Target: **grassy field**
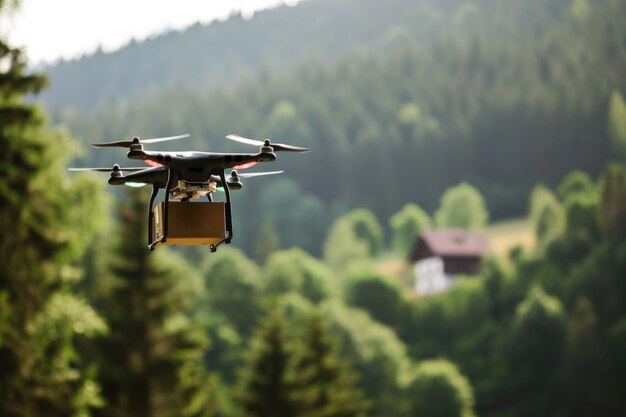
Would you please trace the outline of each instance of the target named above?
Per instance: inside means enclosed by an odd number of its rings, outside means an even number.
[[[489,226],[484,232],[488,239],[491,253],[501,259],[507,259],[510,249],[516,246],[521,246],[525,249],[529,250],[534,248],[536,242],[531,222],[527,219],[522,218],[495,223]]]

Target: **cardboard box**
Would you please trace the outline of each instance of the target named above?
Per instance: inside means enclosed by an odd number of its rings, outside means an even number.
[[[224,239],[226,235],[225,222],[225,202],[192,202],[170,201],[168,216],[168,234],[166,242],[160,243],[166,245],[213,245]],[[164,202],[160,202],[153,210],[153,241],[159,241],[163,236],[163,224]]]

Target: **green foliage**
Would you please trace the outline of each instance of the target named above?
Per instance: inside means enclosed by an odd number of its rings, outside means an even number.
[[[276,252],[270,257],[263,271],[262,278],[262,290],[265,295],[278,295],[293,291],[297,292],[313,303],[318,303],[334,294],[333,273],[320,262],[302,250],[297,248]]]
[[[278,300],[278,308],[283,318],[288,319],[288,324],[292,326],[288,329],[291,331],[297,332],[305,318],[309,316],[314,310],[316,305],[302,295],[294,291],[291,291],[280,296]]]
[[[259,232],[259,237],[255,249],[255,259],[258,265],[263,266],[266,262],[270,255],[274,252],[279,249],[279,239],[277,234],[275,230],[270,226],[264,225]]]
[[[206,333],[209,341],[209,345],[205,350],[203,355],[205,368],[210,372],[218,374],[224,381],[230,384],[234,383],[237,378],[237,371],[241,366],[243,361],[244,345],[245,341],[227,318],[220,314],[210,311],[205,311],[204,315],[199,311],[197,320],[202,321],[202,326],[206,329]],[[219,385],[212,388],[219,389]]]
[[[339,218],[331,227],[325,242],[323,251],[325,263],[331,267],[337,269],[343,269],[351,263],[362,261],[368,258],[368,248],[367,243],[357,238],[356,234],[350,224],[343,218]]]
[[[310,146],[315,151],[304,155],[282,155],[277,162],[286,174],[279,178],[250,181],[234,202],[237,244],[251,256],[261,228],[269,224],[278,235],[282,248],[299,246],[317,257],[322,251],[320,245],[335,217],[355,207],[366,207],[380,219],[387,219],[405,204],[415,201],[432,214],[443,191],[466,180],[483,193],[492,220],[523,215],[529,191],[539,182],[552,186],[575,167],[596,176],[612,153],[606,128],[608,98],[613,90],[626,92],[623,38],[625,9],[622,1],[598,0],[583,23],[571,19],[569,0],[488,3],[454,0],[449,2],[396,0],[383,3],[344,0],[340,4],[315,3],[269,12],[245,22],[238,18],[206,28],[199,25],[185,33],[169,34],[158,40],[133,45],[115,54],[102,54],[53,68],[58,95],[75,88],[77,101],[101,98],[92,79],[116,78],[106,85],[108,98],[115,89],[131,97],[106,100],[94,108],[56,107],[57,118],[67,122],[77,134],[93,141],[129,136],[129,130],[150,136],[181,130],[193,133],[190,149],[231,150],[218,139],[236,128],[241,134]],[[414,118],[437,120],[438,131],[411,134]],[[190,52],[183,69],[175,64],[177,83],[171,84],[173,66],[191,45],[204,45]],[[321,35],[312,14],[340,23]],[[92,153],[86,164],[113,164],[112,155]],[[297,29],[289,37],[280,21],[283,15]],[[208,81],[221,79],[218,74],[207,75],[209,70],[240,82]],[[82,68],[93,69],[79,88]],[[132,61],[133,75],[107,68],[127,68]],[[139,51],[147,51],[140,65],[134,59]],[[280,48],[276,42],[289,42],[294,50]],[[256,72],[259,60],[268,66]],[[215,144],[208,148],[206,138],[213,138]],[[250,72],[242,82],[239,71]],[[268,35],[272,41],[258,43]],[[281,63],[278,71],[270,63]]]
[[[584,21],[590,16],[591,12],[588,0],[572,0],[571,6],[570,10],[573,17],[579,21]]]
[[[256,324],[257,318],[260,312],[260,303],[259,298],[261,294],[259,282],[259,272],[256,267],[241,251],[229,248],[225,248],[207,258],[202,268],[204,277],[204,285],[206,292],[206,300],[212,311],[223,314],[240,334],[248,336]]]
[[[395,251],[404,258],[408,258],[418,236],[421,231],[431,228],[431,220],[427,213],[421,208],[413,203],[409,203],[402,207],[402,209],[391,217],[390,222],[393,235],[392,241],[392,245]]]
[[[623,160],[626,158],[626,103],[620,92],[616,90],[611,92],[609,107],[609,110],[607,118],[607,129],[613,151],[617,157]]]
[[[408,405],[406,399],[402,394],[402,389],[410,378],[411,361],[407,355],[405,346],[391,329],[372,320],[367,313],[357,309],[347,307],[337,301],[329,301],[321,305],[323,315],[330,321],[332,330],[338,333],[342,343],[341,351],[344,356],[350,358],[355,370],[360,377],[358,385],[364,392],[367,399],[371,401],[370,416],[401,416],[406,415]]]
[[[500,2],[476,1],[345,0],[341,2],[302,2],[298,7],[262,13],[249,22],[240,18],[164,35],[113,54],[95,53],[93,57],[52,67],[59,96],[73,87],[80,105],[102,99],[98,89],[129,92],[92,109],[53,110],[78,134],[93,141],[127,136],[129,129],[148,135],[190,130],[194,135],[193,148],[206,149],[206,138],[219,138],[236,126],[242,134],[309,146],[316,151],[302,156],[281,155],[280,165],[291,177],[269,178],[262,187],[251,184],[235,200],[237,245],[265,264],[261,275],[243,254],[222,249],[203,264],[204,286],[191,265],[163,250],[150,255],[144,246],[145,200],[124,214],[124,242],[112,262],[96,249],[90,250],[88,294],[101,290],[98,303],[108,320],[110,334],[87,304],[68,290],[81,276],[74,263],[89,244],[103,205],[99,191],[87,176],[67,178],[63,171],[68,143],[65,131],[41,132],[43,117],[20,102],[20,94],[41,88],[43,79],[2,72],[0,79],[0,137],[4,161],[0,166],[1,259],[6,263],[0,278],[0,415],[85,415],[105,397],[111,405],[98,415],[144,415],[147,403],[159,415],[238,414],[213,372],[233,384],[254,322],[261,316],[258,294],[278,295],[279,312],[272,313],[252,342],[251,358],[241,380],[242,408],[257,411],[283,405],[284,414],[331,415],[361,413],[360,400],[350,400],[355,382],[372,403],[371,416],[428,415],[449,406],[453,416],[475,395],[477,416],[585,414],[623,415],[626,341],[626,247],[624,243],[624,171],[619,165],[608,169],[597,187],[586,173],[595,176],[610,157],[621,157],[623,108],[626,4],[622,1],[538,0]],[[375,272],[369,261],[380,253],[385,238],[375,219],[387,219],[413,200],[432,213],[443,190],[466,180],[483,193],[493,218],[520,214],[529,191],[537,182],[553,185],[574,168],[580,169],[562,181],[558,199],[544,188],[533,194],[533,215],[541,250],[513,256],[510,265],[488,260],[482,279],[464,280],[446,293],[431,297],[405,297],[395,284]],[[405,252],[421,221],[401,210],[391,223],[395,249]],[[334,273],[347,273],[353,261],[368,269],[352,276],[346,296],[372,314],[346,307],[335,294]],[[88,368],[94,335],[102,336],[95,355],[102,373],[102,392]],[[331,326],[304,320],[318,302]],[[316,257],[321,251],[332,272],[302,250],[276,251],[280,247],[299,246]],[[355,378],[336,375],[348,356],[354,365]],[[172,85],[169,80],[173,69],[196,74]],[[186,55],[182,45],[190,45],[184,70],[169,54]],[[84,165],[113,163],[98,153]],[[2,45],[3,70],[14,54]],[[477,211],[461,204],[455,218]],[[320,19],[333,29],[320,34]],[[348,212],[352,207],[368,207],[366,212]],[[338,213],[347,215],[328,229]],[[422,362],[416,376],[411,361]],[[268,63],[263,72],[255,72],[260,62]],[[198,54],[198,44],[213,56]],[[485,217],[485,202],[475,198]],[[277,24],[288,16],[291,27]],[[311,404],[335,404],[316,410]],[[342,356],[334,355],[340,341]]]
[[[98,299],[103,314],[109,323],[111,335],[99,341],[98,356],[102,366],[100,379],[108,405],[101,415],[130,416],[135,415],[158,416],[205,416],[210,414],[215,399],[206,393],[213,388],[214,382],[203,367],[203,356],[208,344],[204,328],[190,316],[202,286],[200,278],[183,260],[164,249],[159,249],[158,255],[146,249],[144,240],[138,238],[146,235],[145,210],[146,193],[141,190],[129,191],[127,201],[119,206],[120,235],[106,275],[101,278],[103,282]]]
[[[384,231],[372,212],[366,209],[356,209],[337,218],[328,233],[324,246],[324,259],[331,266],[337,268],[342,268],[347,266],[351,263],[368,258],[375,257],[381,253],[384,245]]]
[[[566,354],[565,373],[565,386],[567,390],[567,406],[570,416],[588,416],[603,410],[604,414],[608,410],[604,403],[606,398],[602,388],[597,385],[591,385],[582,381],[599,381],[607,378],[603,373],[601,342],[598,335],[597,320],[593,306],[587,297],[581,297],[577,301],[569,321],[568,332],[568,342]]]
[[[538,413],[549,415],[558,410],[561,405],[553,400],[563,395],[561,381],[566,339],[566,327],[565,316],[561,302],[557,299],[548,295],[540,287],[536,287],[531,290],[526,298],[517,307],[508,344],[509,366],[514,370],[514,375],[509,382],[513,391],[518,396],[524,397],[524,403],[518,405],[519,416],[532,416]]]
[[[617,416],[626,404],[626,401],[621,394],[622,388],[626,382],[625,372],[626,368],[626,362],[623,353],[626,348],[626,317],[612,325],[608,332],[607,343],[608,347],[607,350],[610,356],[606,359],[606,369],[612,370],[607,377],[607,402],[610,408],[611,415]]]
[[[400,285],[396,279],[388,277],[375,271],[372,267],[362,267],[351,270],[348,274],[346,281],[345,297],[348,304],[362,309],[366,311],[376,320],[393,328],[399,324],[405,301],[403,296],[404,292],[404,288]]]
[[[88,343],[88,339],[104,333],[107,327],[87,302],[71,293],[71,288],[80,278],[81,270],[75,265],[90,242],[101,215],[101,207],[89,205],[102,202],[98,187],[90,181],[68,179],[64,167],[72,153],[67,132],[62,129],[47,130],[43,111],[24,101],[24,95],[38,93],[47,83],[44,75],[27,73],[25,59],[21,50],[12,48],[0,38],[0,191],[0,258],[3,264],[0,273],[0,353],[2,371],[0,375],[0,416],[21,416],[46,415],[52,416],[88,415],[93,408],[102,406],[102,399],[87,360],[80,355],[79,344]],[[0,1],[0,20],[4,19],[17,3]]]
[[[566,201],[570,197],[579,194],[586,194],[595,192],[595,185],[594,183],[587,173],[579,170],[575,170],[564,177],[558,188],[558,195],[562,201]]]
[[[623,241],[626,236],[626,168],[620,165],[612,164],[606,169],[601,178],[600,227],[604,235],[616,242]]]
[[[419,105],[414,102],[410,102],[404,104],[400,109],[397,116],[402,137],[407,141],[416,141],[431,137],[436,136],[440,130],[437,120],[432,117],[424,115]]]
[[[322,316],[317,311],[310,311],[302,316],[292,316],[289,320],[276,308],[272,308],[259,327],[252,340],[245,367],[242,372],[236,398],[245,415],[264,416],[296,416],[300,417],[321,416],[363,416],[368,404],[355,385],[355,381],[339,351],[338,341],[329,332]]]
[[[326,322],[318,312],[314,312],[307,317],[304,322],[304,337],[295,353],[292,374],[298,389],[293,395],[299,405],[297,415],[303,417],[336,417],[343,416],[347,417],[364,416],[368,406],[361,391],[356,388],[355,378],[351,373],[344,359],[339,355],[339,342],[337,338],[330,335]]]
[[[469,184],[462,183],[454,187],[447,189],[441,198],[440,206],[435,215],[437,227],[448,228],[481,229],[487,224],[488,214],[483,197],[478,190]]]
[[[287,332],[283,321],[276,311],[272,310],[263,321],[252,339],[246,365],[241,374],[239,388],[236,397],[244,416],[283,416],[288,417],[297,415],[297,404],[292,398],[295,387],[288,379],[287,373],[290,365],[291,355]]]
[[[530,199],[530,217],[533,223],[535,233],[537,240],[542,247],[545,247],[550,241],[558,236],[563,232],[565,220],[562,206],[554,194],[548,189],[541,185],[536,185],[533,190]]]
[[[384,245],[384,232],[378,221],[373,213],[366,209],[356,209],[343,216],[343,219],[350,224],[355,236],[357,239],[366,243],[368,250],[368,256],[375,257],[381,253]]]
[[[599,200],[596,193],[586,194],[581,193],[570,197],[566,200],[565,207],[565,223],[566,230],[570,237],[591,242],[595,241],[599,235],[599,223],[598,218],[599,204]]]
[[[407,389],[412,403],[410,415],[414,416],[435,417],[474,417],[474,397],[471,385],[454,364],[445,360],[423,361],[418,365],[413,378]]]
[[[264,186],[264,192],[259,198],[259,203],[263,210],[264,225],[270,225],[275,230],[280,230],[279,241],[285,247],[299,246],[308,251],[314,253],[319,251],[319,243],[323,236],[323,231],[315,226],[323,222],[324,211],[323,206],[317,197],[309,195],[300,188],[293,179],[281,178]]]

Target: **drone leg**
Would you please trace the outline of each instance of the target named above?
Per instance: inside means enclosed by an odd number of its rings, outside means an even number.
[[[233,237],[232,214],[231,210],[230,193],[229,189],[228,184],[225,177],[224,171],[221,171],[219,174],[226,196],[225,210],[225,214],[226,228],[228,232],[228,235],[225,241],[225,243],[229,244]]]
[[[169,198],[170,194],[173,184],[173,177],[171,167],[168,171],[168,179],[165,192],[165,199],[163,219],[163,236],[160,242],[164,242],[167,240],[168,232],[168,226],[169,204]]]
[[[151,194],[149,202],[148,213],[148,246],[150,250],[154,250],[155,245],[153,233],[153,209],[154,201],[158,193],[158,187],[155,185],[153,185]]]

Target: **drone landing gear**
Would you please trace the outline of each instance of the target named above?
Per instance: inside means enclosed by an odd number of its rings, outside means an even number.
[[[153,251],[159,243],[170,245],[210,245],[210,251],[214,253],[219,245],[232,243],[233,233],[230,193],[224,172],[219,173],[225,193],[225,201],[212,202],[211,192],[203,193],[208,189],[205,183],[190,183],[179,181],[178,187],[173,188],[173,175],[168,172],[168,179],[165,191],[165,200],[155,207],[155,199],[161,187],[153,184],[148,210],[148,249]],[[188,201],[206,194],[208,202],[194,202]],[[174,201],[170,200],[174,195]]]
[[[153,227],[154,217],[153,211],[154,201],[158,193],[159,187],[155,185],[153,185],[151,194],[149,202],[148,213],[148,247],[150,251],[154,250],[156,245],[158,242],[153,240],[154,236]]]
[[[230,190],[228,184],[226,180],[224,171],[222,170],[219,174],[221,182],[222,182],[226,197],[225,210],[225,216],[227,236],[225,239],[225,244],[230,244],[232,240],[233,235],[232,216],[231,207]]]

